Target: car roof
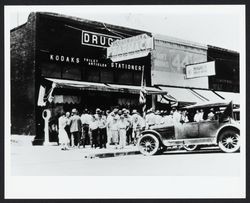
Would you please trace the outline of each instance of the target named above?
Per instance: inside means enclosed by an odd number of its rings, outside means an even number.
[[[221,107],[223,107],[228,106],[230,102],[227,101],[223,102],[225,101],[221,101],[219,102],[206,102],[198,103],[196,104],[183,107],[182,109],[191,109],[206,108]]]

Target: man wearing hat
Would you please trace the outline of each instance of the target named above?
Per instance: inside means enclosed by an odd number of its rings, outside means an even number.
[[[136,142],[140,133],[140,132],[145,126],[145,122],[144,120],[137,111],[137,110],[134,109],[132,112],[132,130],[133,128],[132,134],[132,138],[135,145],[136,143]]]
[[[125,120],[128,124],[128,128],[126,132],[126,140],[127,144],[131,144],[132,142],[132,119],[130,115],[128,114],[130,113],[129,110],[125,110],[127,111],[124,111],[124,118]]]
[[[114,113],[112,112],[108,114],[107,115],[107,124],[106,122],[107,126],[106,124],[107,128],[106,126],[107,132],[107,145],[110,145],[112,143],[112,139],[111,128],[110,130],[111,125],[114,115]]]
[[[97,107],[96,111],[98,126],[98,137],[97,141],[100,148],[106,148],[107,139],[106,124],[106,118],[103,114],[102,116],[102,111],[98,108]]]
[[[120,116],[120,120],[118,124],[119,128],[119,145],[121,149],[125,147],[126,143],[126,133],[128,129],[129,124],[128,123],[125,119],[124,115],[123,114]]]
[[[112,142],[115,144],[116,148],[119,142],[119,130],[118,121],[118,117],[115,115],[114,115],[112,120],[110,124],[110,129],[112,138]]]
[[[92,119],[91,115],[89,114],[87,109],[86,108],[83,112],[83,113],[80,118],[81,118],[82,128],[82,143],[84,148],[86,146],[84,145],[90,142],[88,142],[89,140],[89,126],[90,122]]]
[[[79,115],[78,114],[76,109],[74,109],[76,108],[72,109],[72,116],[70,118],[70,131],[72,136],[74,140],[73,144],[75,145],[73,146],[77,146],[79,147],[80,142],[81,124],[81,120]]]

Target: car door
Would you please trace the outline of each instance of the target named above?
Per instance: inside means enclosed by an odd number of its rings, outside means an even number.
[[[198,133],[200,138],[214,137],[215,136],[217,131],[219,127],[219,121],[217,120],[207,120],[199,122],[199,133]]]
[[[198,132],[199,126],[198,122],[189,122],[187,123],[179,124],[178,130],[177,133],[178,134],[177,137],[179,139],[184,139],[197,138],[198,136]]]

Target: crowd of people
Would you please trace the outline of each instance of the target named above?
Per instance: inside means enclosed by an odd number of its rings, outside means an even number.
[[[90,145],[93,148],[106,148],[110,145],[115,145],[115,148],[123,148],[127,145],[133,144],[135,145],[139,137],[142,130],[150,128],[151,126],[160,125],[172,125],[189,122],[190,121],[199,122],[204,119],[204,113],[202,109],[198,110],[191,120],[189,113],[185,110],[181,111],[174,107],[169,111],[168,111],[148,109],[144,118],[135,110],[131,111],[125,108],[121,109],[116,108],[111,111],[103,111],[97,107],[95,113],[90,114],[89,109],[84,109],[83,113],[80,115],[77,109],[73,108],[71,112],[62,112],[58,120],[58,139],[62,150],[66,150],[70,147],[78,147],[82,146],[84,149],[86,145]],[[210,109],[207,115],[207,119],[214,119],[213,109]]]
[[[65,150],[69,147],[78,147],[82,146],[84,149],[86,145],[91,145],[92,148],[105,148],[109,145],[115,145],[116,148],[123,148],[127,145],[131,144],[135,144],[142,129],[145,128],[145,124],[144,120],[141,116],[137,111],[138,110],[133,110],[131,114],[128,109],[122,109],[120,110],[116,108],[111,112],[108,110],[104,112],[101,109],[97,108],[94,114],[90,114],[86,108],[80,116],[77,109],[72,109],[71,113],[69,112],[62,112],[58,120],[58,133],[59,143],[62,147],[63,150]]]

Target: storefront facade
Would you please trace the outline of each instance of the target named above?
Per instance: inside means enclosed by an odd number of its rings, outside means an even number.
[[[11,128],[12,134],[36,134],[37,145],[43,143],[44,129],[44,122],[42,118],[42,113],[45,108],[51,110],[52,116],[56,118],[61,111],[69,111],[73,108],[77,108],[80,112],[86,108],[93,112],[97,107],[104,110],[111,109],[115,107],[142,110],[139,101],[139,95],[142,78],[145,79],[147,91],[151,94],[147,96],[147,108],[152,107],[156,109],[169,107],[174,104],[179,106],[207,101],[218,101],[224,98],[213,89],[210,76],[191,78],[186,78],[186,65],[203,63],[208,61],[208,46],[161,35],[157,35],[138,30],[127,28],[51,13],[31,13],[27,22],[11,31]],[[154,47],[147,56],[115,62],[107,58],[107,48],[116,40],[141,35],[146,34],[154,39]],[[45,105],[38,105],[41,87],[45,88]],[[53,84],[54,86],[51,102],[47,102],[48,98],[48,90],[52,90]],[[159,93],[167,93],[164,98]]]
[[[11,57],[12,85],[12,133],[22,133],[22,132],[39,135],[43,133],[43,121],[41,115],[44,108],[49,108],[52,113],[52,117],[57,116],[62,110],[69,111],[73,108],[77,108],[81,112],[85,107],[92,111],[98,108],[105,110],[116,107],[133,109],[134,108],[140,109],[138,102],[141,82],[143,77],[146,82],[146,86],[151,86],[151,61],[150,54],[144,57],[118,62],[113,62],[106,57],[106,48],[110,46],[113,41],[124,38],[141,34],[146,32],[76,18],[48,13],[31,13],[26,24],[11,31]],[[53,92],[53,100],[50,104],[43,107],[37,105],[40,87],[43,86],[46,90],[50,89],[54,82],[56,87]],[[19,102],[21,97],[27,107],[26,109],[20,108]],[[26,87],[21,92],[17,89],[19,85]],[[151,97],[147,96],[149,104],[151,104]],[[24,90],[29,88],[29,94]]]
[[[208,48],[207,45],[192,42],[161,35],[157,34],[153,34],[155,47],[151,54],[152,60],[151,73],[151,77],[152,85],[158,86],[161,89],[168,92],[169,96],[170,96],[176,100],[176,105],[181,106],[197,103],[204,102],[210,102],[219,101],[223,99],[221,96],[209,88],[209,75],[205,75],[201,77],[197,77],[187,78],[187,66],[195,64],[202,64],[207,62],[207,52]],[[153,98],[156,108],[165,108],[169,106],[169,102],[163,99],[162,96],[159,95]]]

